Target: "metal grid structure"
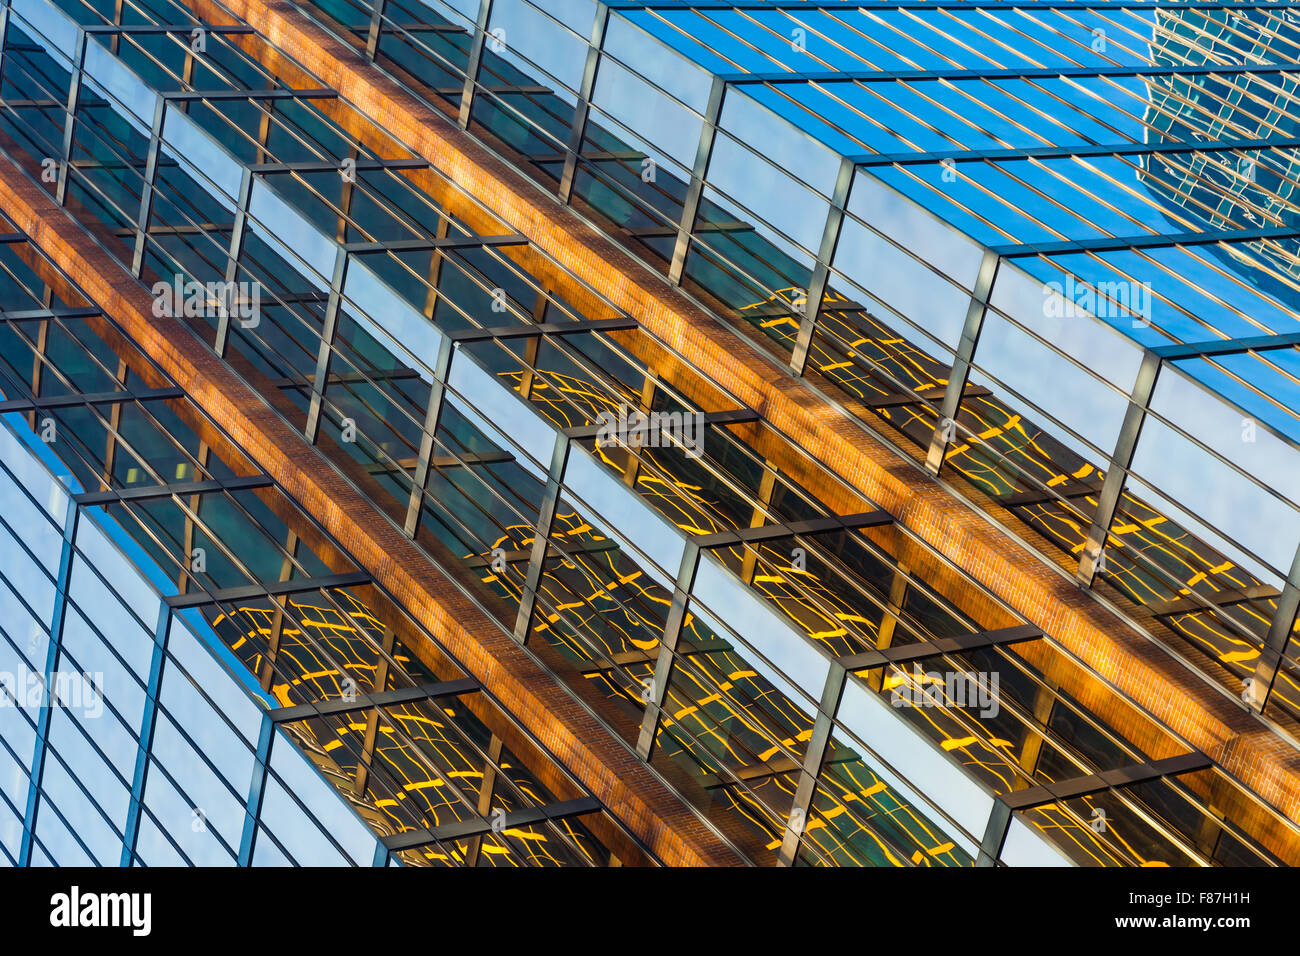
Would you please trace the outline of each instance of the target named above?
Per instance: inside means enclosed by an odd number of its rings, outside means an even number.
[[[253,324],[228,308],[187,316],[188,325],[454,579],[477,579],[476,599],[751,862],[922,865],[1068,860],[1092,863],[1291,862],[1295,827],[1121,697],[868,500],[853,514],[829,510],[809,488],[830,480],[784,439],[579,283],[548,290],[529,266],[544,255],[318,82],[290,86],[264,66],[278,51],[243,27],[212,26],[177,5],[120,4],[110,13],[79,3],[18,0],[6,6],[0,112],[7,154],[37,176],[53,158],[51,192],[137,280],[249,283],[267,298]],[[206,622],[267,692],[301,687],[311,663],[277,681],[287,620],[301,636],[317,603],[297,604],[295,578],[339,609],[368,579],[324,580],[292,530],[259,576],[168,598],[167,605],[215,605]],[[345,745],[342,778],[390,818],[413,804],[373,773],[379,713],[435,695],[474,692],[465,684],[417,675],[339,704],[343,687],[315,684],[306,698],[280,698],[262,721],[302,727],[299,741]],[[444,40],[465,54],[474,82],[431,87],[473,128],[480,101],[552,95],[512,74],[484,87],[483,71],[508,71],[486,3],[470,32],[402,19],[391,2],[354,28],[370,55],[384,61],[386,32]],[[664,235],[669,275],[686,280],[700,237],[757,232],[743,221],[700,218],[721,207],[706,180],[727,88],[757,82],[752,75],[711,80],[707,122],[677,228]],[[454,790],[464,816],[388,819],[388,851],[460,841],[442,860],[488,860],[490,797]],[[700,417],[704,448],[603,446],[599,415],[622,407]],[[965,312],[967,352],[944,377],[951,406],[995,391],[968,379],[985,314],[992,314],[1012,250],[987,248]],[[598,138],[597,56],[589,52],[558,167],[561,196],[590,202],[586,143]],[[819,301],[832,300],[833,256],[855,203],[850,187],[873,160],[839,162],[821,241]],[[965,710],[919,668],[922,663],[1001,677],[996,713]],[[523,802],[507,820],[513,830],[599,811],[588,796]],[[248,498],[270,492],[226,486],[198,459],[206,477],[165,485],[176,503],[205,494]],[[592,837],[550,831],[544,862],[600,859]],[[140,508],[110,460],[85,505]],[[59,365],[46,343],[52,315],[32,313],[34,369]],[[762,325],[827,311],[783,308],[791,287],[761,300]],[[49,387],[36,371],[7,385],[33,414]],[[484,778],[503,776],[499,739],[477,745]],[[821,332],[799,318],[794,341],[814,356]],[[905,389],[879,400],[880,410],[925,404]],[[76,405],[119,408],[117,400],[85,390]],[[1120,500],[1113,468],[1092,494]],[[321,650],[336,681],[348,655]],[[382,625],[365,646],[393,653]],[[607,36],[611,8],[599,7],[597,39]]]
[[[11,241],[3,247],[5,395],[26,390],[30,397],[4,402],[5,663],[44,674],[45,688],[61,687],[54,675],[94,675],[99,704],[87,715],[89,691],[72,707],[39,706],[8,683],[4,750],[7,788],[4,854],[14,864],[279,865],[290,863],[451,865],[606,865],[611,856],[583,825],[603,808],[537,750],[526,755],[566,790],[556,798],[504,742],[520,732],[489,698],[477,683],[452,669],[441,681],[408,650],[416,629],[377,592],[369,576],[348,566],[337,545],[312,546],[322,533],[173,386],[142,388],[161,374],[137,351],[109,348],[114,327],[29,245]]]
[[[1241,681],[1251,707],[1297,713],[1294,649],[1297,519],[1295,374],[1294,76],[1300,37],[1286,4],[1105,2],[640,2],[368,4],[331,0],[297,4],[544,183],[848,410],[889,433],[911,454],[1104,596],[1148,609],[1153,629],[1211,673]],[[1180,188],[1144,188],[1156,167],[1182,180]]]

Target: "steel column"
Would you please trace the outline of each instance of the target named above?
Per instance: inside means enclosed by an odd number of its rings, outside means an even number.
[[[843,157],[829,207],[817,258],[807,292],[803,316],[789,363],[790,370],[796,375],[804,374],[808,354],[828,282],[830,265],[834,258],[842,227],[844,214],[850,194],[856,167],[852,160]]]
[[[1106,472],[1096,511],[1081,553],[1076,573],[1076,582],[1085,587],[1091,587],[1101,561],[1110,526],[1114,517],[1141,430],[1162,364],[1160,356],[1148,351],[1144,355],[1109,465]]]
[[[955,432],[960,403],[968,381],[970,368],[978,342],[988,303],[1001,259],[994,250],[986,249],[978,272],[960,340],[949,375],[935,428],[927,454],[925,466],[934,475],[940,474],[950,436]]]

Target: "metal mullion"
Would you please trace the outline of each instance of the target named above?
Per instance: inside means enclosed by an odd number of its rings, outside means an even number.
[[[1027,778],[1032,779],[1037,773],[1043,747],[1047,739],[1047,729],[1055,711],[1059,697],[1055,684],[1044,683],[1035,694],[1031,712],[1033,722],[1025,721],[1026,734],[1021,750],[1019,763]]]
[[[224,279],[227,284],[236,280],[246,232],[253,177],[249,169],[245,166],[241,171],[241,179],[235,214],[233,222]],[[214,350],[218,357],[224,358],[230,334],[230,321],[229,310],[222,309],[218,321],[216,336],[214,340]]]
[[[137,227],[131,267],[132,274],[137,278],[141,278],[146,240],[152,209],[153,194],[155,189],[161,143],[161,133],[164,121],[166,102],[165,98],[159,96],[156,101],[150,135],[150,142],[147,154],[141,198],[137,220]]]
[[[532,552],[526,574],[513,634],[519,644],[526,644],[531,627],[538,589],[543,573],[550,538],[562,488],[562,481],[573,443],[566,429],[559,429],[557,433],[546,483],[535,526]]]
[[[380,43],[387,0],[372,0],[373,8],[367,36],[365,52],[367,59],[373,62],[376,58],[379,43]]]
[[[771,511],[772,499],[776,485],[778,466],[770,460],[765,460],[757,496],[750,521],[750,527],[760,527],[767,523]],[[742,565],[739,577],[747,585],[751,585],[757,565],[757,548],[742,548]]]
[[[935,476],[941,471],[951,432],[955,431],[957,414],[968,382],[970,370],[1001,259],[996,250],[986,248],[974,286],[961,336],[948,379],[936,424],[927,453],[925,468]]]
[[[480,817],[487,817],[490,813],[496,785],[497,767],[500,761],[503,743],[500,737],[493,733],[489,741],[487,759],[480,785],[476,811]],[[476,867],[481,848],[482,835],[474,835],[470,840],[465,856],[466,867]]]
[[[55,585],[56,589],[43,677],[47,692],[52,685],[61,649],[63,623],[66,615],[68,590],[74,553],[73,543],[76,537],[80,519],[80,510],[73,499],[69,498],[64,518],[60,562]],[[45,705],[38,714],[34,751],[30,766],[28,795],[24,815],[19,861],[19,866],[29,866],[31,859],[31,845],[36,829],[40,794],[47,748],[51,708]]]
[[[45,365],[49,326],[49,319],[39,321],[35,341],[31,343],[33,347],[33,362],[30,391],[33,405],[28,417],[29,428],[34,431],[38,430],[36,426],[39,411],[35,404],[40,395],[42,384],[42,374]],[[49,309],[53,298],[51,288],[47,285],[44,291],[44,306]]]
[[[435,243],[431,254],[429,272],[426,282],[427,286],[423,313],[426,318],[433,319],[440,293],[441,272],[446,255],[440,244],[449,237],[450,225],[450,217],[444,214],[439,216],[435,233]]]
[[[238,865],[244,867],[250,866],[258,832],[262,805],[268,776],[271,751],[275,735],[275,726],[268,715],[264,712],[245,806],[245,820],[237,856]]]
[[[521,510],[520,503],[522,499],[516,490],[508,486],[506,490],[515,497],[508,498],[473,468],[474,462],[454,454],[450,456],[456,469],[453,476],[443,476],[465,498],[467,503],[480,516],[492,523],[498,531],[505,532],[506,528],[492,511],[485,507],[485,503],[495,501],[508,509],[509,513],[525,524],[530,524],[532,520]],[[470,543],[486,547],[487,542],[467,524],[461,515],[449,509],[445,509],[441,519],[452,532]],[[488,496],[483,502],[458,482],[456,477],[467,470],[477,483],[475,490]],[[453,466],[439,464],[436,455],[430,462],[430,470]],[[487,565],[491,559],[483,559],[483,565],[475,565],[476,558],[468,560],[470,567]],[[437,446],[448,447],[443,441],[436,441]]]
[[[437,761],[442,757],[436,746],[429,741],[433,756],[423,743],[411,737],[402,730],[400,721],[391,721],[401,742],[410,749],[418,764],[427,771],[431,779],[442,781],[448,793],[452,794],[459,802],[459,806],[471,809],[476,805],[455,783],[451,776],[440,767]],[[485,768],[485,777],[488,769],[494,770],[501,781],[510,785],[510,792],[523,803],[532,803],[533,799],[511,783],[509,777],[502,772],[499,763],[499,757],[492,757],[472,741],[458,725],[453,724],[457,732],[457,740],[447,742],[455,746],[467,748],[471,761],[481,759]],[[471,678],[446,683],[453,692],[464,693],[482,689]],[[389,770],[383,775],[392,783],[397,783]],[[573,845],[567,836],[562,833],[558,837],[571,846]],[[379,707],[385,709],[389,706],[381,703]],[[483,810],[478,816],[483,817],[487,811]],[[480,806],[482,795],[480,786],[479,801]],[[452,824],[453,828],[464,824]],[[517,856],[514,850],[511,856]]]
[[[303,431],[308,443],[316,444],[318,435],[323,393],[326,387],[337,329],[349,255],[345,248],[339,247],[336,251],[336,255],[328,300],[321,332],[321,338],[307,419]]]
[[[682,559],[660,641],[660,647],[651,684],[649,697],[640,728],[636,748],[637,754],[648,763],[652,758],[662,713],[673,671],[675,658],[701,557],[701,549],[695,541],[689,540],[684,543]]]
[[[106,445],[101,483],[103,491],[112,487],[112,478],[116,461],[117,439],[120,432],[123,402],[116,402],[111,405],[107,428]],[[125,387],[128,370],[128,366],[125,358],[119,358],[119,363],[116,380],[119,385]]]
[[[526,403],[531,400],[534,383],[537,376],[537,366],[542,336],[531,336],[526,339],[523,360],[526,367],[522,374],[518,393]],[[532,316],[533,322],[539,325],[545,324],[546,315],[550,301],[547,289],[543,287],[538,289]]]
[[[372,414],[377,422],[388,427],[402,447],[398,449],[386,450],[377,439],[378,435],[369,431],[358,434],[373,446],[369,451],[378,460],[363,466],[372,474],[403,474],[405,470],[400,463],[404,460],[419,461],[415,454],[408,458],[399,454],[404,449],[418,454],[418,447],[405,437],[376,405],[376,401],[362,395],[358,389],[367,385],[371,386],[394,405],[398,405],[391,395],[380,388],[378,382],[369,380],[351,381],[342,379],[338,373],[331,372],[327,383],[346,393],[359,407]],[[342,405],[332,397],[327,396],[322,398],[322,413],[332,420],[336,418],[341,421],[345,417]],[[412,424],[418,424],[408,409],[399,407],[397,413]]]
[[[436,436],[446,395],[446,384],[454,351],[454,344],[451,338],[444,334],[441,339],[439,350],[433,371],[433,379],[422,428],[420,446],[404,526],[405,533],[413,539],[418,535],[425,491],[427,487]]]
[[[1277,599],[1275,611],[1249,686],[1251,691],[1247,704],[1257,712],[1262,712],[1267,705],[1297,620],[1297,613],[1300,609],[1300,548],[1298,548],[1281,594]]]
[[[0,7],[0,75],[3,71],[3,52],[7,39],[10,4],[10,0],[6,0]]]
[[[196,529],[202,531],[227,560],[253,584],[211,590],[202,587],[204,595],[187,597],[185,587],[180,587],[180,594],[163,598],[173,607],[189,607],[228,599],[232,595],[239,595],[253,588],[261,588],[263,593],[275,595],[324,587],[356,586],[367,576],[357,571],[314,577],[307,576],[290,582],[263,583],[253,572],[198,515],[197,509],[181,504],[181,510]],[[296,558],[273,540],[269,531],[253,517],[238,499],[228,493],[227,498],[244,517],[265,536],[264,544],[270,544],[284,560],[292,561],[295,569],[306,576],[306,571]],[[197,502],[202,500],[202,496],[195,494],[191,500]],[[192,544],[192,532],[187,528],[190,539],[186,544]],[[190,553],[188,549],[185,556],[187,561]]]
[[[609,12],[608,6],[598,1],[588,44],[585,63],[575,106],[564,162],[557,193],[559,201],[566,205],[570,203],[576,174],[576,166],[589,118],[596,77],[605,39]]]
[[[619,660],[619,654],[611,655],[598,639],[608,630],[607,619],[610,615],[624,614],[630,618],[652,617],[654,613],[651,600],[635,589],[626,599],[612,594],[606,595],[614,607],[603,612],[593,603],[593,599],[579,593],[565,583],[564,589],[592,611],[601,624],[600,630],[593,626],[573,627],[572,638],[590,656],[585,665],[588,673],[610,672],[610,683],[622,684],[632,679],[625,672],[629,666],[653,662],[649,655],[633,660]],[[568,550],[558,543],[549,543],[546,560],[571,563],[582,579],[591,583],[599,578],[599,570],[583,561],[592,553],[576,547]],[[537,606],[558,618],[566,616],[566,612],[558,609],[553,597],[538,593]],[[615,544],[601,551],[619,549],[620,545]]]
[[[84,68],[87,38],[85,28],[79,25],[73,58],[72,72],[68,93],[61,160],[56,188],[55,201],[62,207],[65,203],[72,152],[76,117]]]
[[[289,594],[285,593],[274,599],[275,610],[266,652],[258,677],[259,684],[266,693],[271,691],[282,635],[285,612],[285,607],[289,600]],[[287,534],[285,554],[282,558],[279,582],[289,581],[295,561],[299,538],[293,530],[289,530]]]
[[[682,215],[668,271],[668,279],[675,284],[680,284],[683,275],[685,262],[692,234],[695,228],[706,175],[717,133],[717,126],[725,95],[727,84],[720,76],[714,76],[703,121],[690,181],[683,205]]]
[[[300,173],[340,172],[340,164],[333,160],[272,160],[266,162],[250,163],[245,166],[258,175]],[[424,170],[430,168],[428,161],[421,158],[405,158],[387,159],[357,156],[355,162],[355,171],[414,170]],[[287,133],[292,133],[299,142],[306,145],[304,138],[295,131],[282,126]],[[350,150],[359,154],[361,146],[352,144]],[[264,144],[262,150],[267,150]]]
[[[378,708],[371,708],[367,716],[367,724],[363,741],[362,750],[353,781],[353,793],[359,797],[364,797],[367,788],[378,730]],[[396,644],[396,634],[392,626],[386,626],[380,644],[380,654],[371,684],[372,693],[378,693],[385,689],[389,681],[390,656]]]
[[[623,483],[629,488],[635,491],[641,469],[643,448],[641,444],[624,443],[626,454],[626,468],[622,476]],[[647,416],[651,414],[654,395],[658,382],[653,372],[648,371],[644,374],[642,388],[638,398],[638,411]],[[536,364],[536,354],[531,357],[531,364]]]
[[[806,751],[790,817],[778,856],[779,866],[790,866],[794,864],[804,832],[811,803],[829,745],[834,715],[837,711],[846,685],[847,671],[838,661],[831,661],[812,733]]]
[[[877,650],[885,650],[892,646],[895,632],[902,616],[910,583],[909,572],[905,565],[897,564],[892,577],[888,599],[878,631],[875,645]],[[878,692],[882,689],[885,668],[872,668],[863,681],[871,690]]]
[[[1154,781],[1166,776],[1176,776],[1212,768],[1215,763],[1201,751],[1193,749],[1185,753],[1048,783],[996,797],[1014,811],[1023,811],[1106,791],[1121,791],[1134,785]]]
[[[161,602],[154,634],[154,642],[139,734],[137,756],[132,777],[130,800],[124,835],[120,866],[129,868],[135,858],[145,789],[159,702],[161,679],[167,656],[166,651],[170,627],[171,613],[165,602]]]
[[[458,807],[466,809],[472,814],[477,801],[471,799],[456,782],[450,769],[444,769],[439,762],[449,763],[431,741],[427,747],[401,729],[401,721],[393,719],[384,705],[380,705],[376,714],[381,718],[386,718],[395,729],[395,733],[400,743],[409,750],[415,762],[428,776],[430,780],[442,782],[444,792],[453,797]],[[394,791],[399,790],[403,782],[396,775],[394,766],[390,760],[386,766],[381,764],[373,768],[373,773],[382,778]],[[483,752],[469,740],[461,728],[457,725],[457,744],[467,747],[476,757],[484,757]],[[413,814],[428,819],[429,814],[416,805],[411,809]],[[352,752],[352,738],[349,734],[347,745]]]
[[[122,24],[123,13],[125,0],[114,0],[114,8],[112,21],[112,25],[119,26]],[[119,54],[121,34],[117,32],[113,32],[110,36],[110,51],[116,58]],[[129,861],[123,864],[124,865],[129,865]]]
[[[492,8],[492,0],[480,0],[478,15],[473,32],[458,115],[458,123],[461,129],[469,129],[472,107],[475,98],[477,79],[481,69],[483,52]]]
[[[346,245],[348,241],[348,226],[353,223],[352,210],[355,188],[355,175],[350,179],[345,176],[341,176],[341,191],[338,206],[338,212],[336,230],[336,242]],[[360,155],[360,148],[354,144],[349,146],[347,160],[351,162],[355,173],[355,164]],[[266,120],[269,124],[269,113]]]
[[[975,866],[982,868],[996,867],[1012,822],[1012,809],[1002,800],[995,796],[980,844]]]
[[[828,210],[817,258],[805,299],[805,310],[788,365],[794,374],[800,376],[804,374],[809,349],[816,327],[829,278],[830,264],[834,258],[856,169],[854,162],[848,158],[842,158],[838,175]]]
[[[1084,587],[1092,587],[1118,505],[1162,365],[1162,358],[1148,350],[1143,357],[1099,495],[1097,508],[1082,549],[1076,571],[1076,582]]]

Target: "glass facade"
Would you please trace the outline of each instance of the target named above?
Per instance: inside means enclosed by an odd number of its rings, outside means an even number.
[[[1134,702],[907,523],[881,508],[527,236],[486,196],[474,196],[283,46],[208,4],[7,0],[0,51],[0,147],[169,318],[185,326],[441,576],[640,763],[736,861],[765,865],[1280,865],[1300,860],[1297,823]],[[1107,600],[1146,609],[1151,629],[1214,679],[1248,680],[1247,706],[1283,721],[1300,705],[1290,644],[1300,592],[1290,365],[1294,348],[1286,98],[1295,25],[1264,6],[1080,3],[692,2],[298,2],[292,15],[319,25],[608,233],[782,363]],[[95,674],[109,718],[86,728],[67,706],[9,710],[5,848],[10,862],[595,865],[660,862],[645,836],[548,748],[545,724],[511,708],[418,612],[220,424],[221,398],[168,375],[108,302],[92,301],[35,236],[14,230],[0,245],[0,408],[7,416],[3,526],[18,543],[0,574],[15,602],[14,667]],[[606,441],[610,420],[676,422],[668,436]]]
[[[443,2],[393,7],[338,0],[297,5],[348,40],[379,37],[375,62],[460,119],[468,127],[841,406],[887,436],[1092,589],[1153,616],[1152,631],[1215,678],[1241,684],[1254,708],[1297,714],[1294,566],[1300,537],[1295,376],[1294,64],[1300,44],[1295,15],[1282,4],[1091,2],[1022,3],[652,2],[482,4],[491,28],[469,94],[432,79],[439,69],[464,75],[467,63],[450,56],[448,34],[473,33],[475,11]]]

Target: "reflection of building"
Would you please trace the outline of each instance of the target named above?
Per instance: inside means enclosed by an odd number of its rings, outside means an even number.
[[[746,353],[703,312],[677,337],[650,323],[684,306],[622,253],[482,150],[482,141],[544,181],[720,310],[734,309],[757,338],[808,356],[811,375],[918,446],[929,447],[947,390],[972,436],[945,449],[953,471],[1065,554],[1075,554],[1106,473],[989,388],[907,339],[824,268],[782,250],[703,183],[694,145],[630,144],[595,69],[572,69],[562,42],[540,44],[547,72],[574,72],[583,96],[552,96],[521,53],[556,26],[536,9],[488,42],[509,2],[486,5],[475,32],[425,10],[421,21],[326,1],[286,15],[290,28],[318,17],[333,34],[268,30],[259,3],[234,4],[261,32],[213,30],[202,52],[174,39],[230,14],[194,0],[192,23],[120,28],[74,0],[14,3],[0,61],[0,203],[14,232],[0,248],[0,372],[10,434],[34,451],[6,460],[15,514],[36,486],[34,454],[77,496],[80,528],[42,570],[0,566],[46,636],[44,661],[79,660],[84,563],[103,574],[101,613],[129,605],[144,639],[138,660],[110,640],[130,672],[103,682],[122,727],[35,717],[31,740],[0,731],[21,755],[9,806],[18,862],[131,859],[164,847],[203,863],[184,830],[199,813],[213,825],[212,859],[453,865],[760,864],[946,866],[1037,863],[1273,864],[1300,860],[1296,828],[1208,755],[1188,750],[1158,699],[1174,688],[1229,721],[1178,668],[1103,634],[1124,672],[1104,671],[1032,620],[1056,608],[1030,557],[984,529],[939,486],[912,482],[815,402],[799,413],[754,363],[747,392],[734,376]],[[407,123],[388,77],[356,67],[347,101],[315,75],[349,42],[478,139],[450,130],[438,115]],[[253,319],[203,304],[185,316],[158,315],[148,290],[179,275],[261,302]],[[121,749],[132,772],[87,779],[81,802],[41,767],[61,766],[78,741]],[[1128,496],[1120,498],[1153,551],[1237,570]],[[703,422],[703,434],[602,441],[610,414],[630,408],[661,422]],[[229,694],[226,727],[171,702],[174,687]],[[945,695],[964,673],[996,677],[997,706],[973,708]],[[1005,578],[1050,603],[1022,609],[996,590]],[[281,827],[294,819],[335,820],[303,836]],[[1133,592],[1147,582],[1142,569],[1114,575]],[[80,535],[93,525],[110,544],[84,547]],[[723,109],[710,80],[699,109]]]
[[[1154,153],[1144,156],[1140,179],[1149,189],[1205,229],[1243,229],[1300,225],[1296,191],[1300,183],[1300,159],[1294,149],[1257,149],[1237,152],[1197,153]],[[1156,76],[1146,78],[1150,101],[1144,118],[1150,143],[1295,140],[1300,132],[1300,118],[1293,107],[1300,79],[1293,73],[1271,74]],[[1290,62],[1300,41],[1300,25],[1291,13],[1281,17],[1262,9],[1217,7],[1209,10],[1161,10],[1156,13],[1151,48],[1154,63],[1162,66]],[[1290,283],[1259,269],[1245,268],[1240,273],[1286,304],[1300,306],[1300,240],[1287,238],[1211,250],[1235,268],[1246,254],[1266,260]]]

